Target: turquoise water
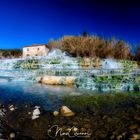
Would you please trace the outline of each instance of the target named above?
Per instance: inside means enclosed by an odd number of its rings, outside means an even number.
[[[12,104],[18,107],[18,106],[22,106],[24,107],[27,105],[34,107],[35,106],[40,106],[46,111],[50,111],[59,110],[62,105],[64,105],[62,97],[66,95],[70,96],[75,96],[85,94],[102,94],[111,93],[109,92],[103,92],[87,90],[82,90],[82,91],[73,87],[56,86],[52,86],[40,84],[35,82],[25,81],[18,81],[12,80],[12,78],[11,77],[7,77],[1,76],[0,79],[0,104],[10,105]]]
[[[10,80],[10,77],[1,77],[0,80],[0,103],[5,104],[13,104],[17,106],[24,106],[29,104],[30,106],[34,106],[38,105],[44,108],[46,111],[51,110],[56,110],[60,108],[63,104],[61,97],[65,95],[70,95],[77,94],[77,90],[71,87],[55,86],[50,86],[39,84],[34,82],[20,81],[14,81]]]
[[[40,140],[44,139],[50,139],[50,136],[48,136],[48,131],[49,127],[55,125],[53,124],[58,124],[58,126],[62,126],[62,128],[66,128],[70,126],[76,125],[77,128],[83,128],[86,130],[90,130],[93,134],[91,138],[93,140],[95,135],[100,140],[100,134],[106,133],[103,139],[108,139],[108,136],[113,135],[116,133],[114,137],[117,139],[118,136],[126,132],[126,138],[123,139],[127,139],[131,138],[130,131],[135,134],[139,133],[138,132],[139,126],[138,126],[135,131],[129,130],[129,126],[137,124],[138,121],[134,119],[139,115],[139,97],[135,98],[135,95],[130,97],[131,96],[120,96],[119,93],[116,97],[110,96],[104,96],[100,98],[95,96],[87,97],[89,96],[81,96],[84,94],[93,94],[97,93],[105,94],[100,92],[86,91],[80,91],[76,89],[71,87],[55,86],[51,86],[39,84],[34,82],[24,81],[14,81],[10,79],[12,77],[4,77],[4,76],[0,78],[0,103],[4,104],[4,109],[6,109],[6,116],[0,116],[2,119],[2,124],[0,120],[0,139],[9,139],[9,133],[14,132],[16,135],[16,139],[26,140],[31,138]],[[53,111],[58,111],[63,104],[67,106],[77,114],[72,118],[66,118],[59,116],[55,118],[52,114]],[[38,120],[31,121],[32,114],[28,114],[34,110],[34,106],[41,106],[41,114]],[[17,109],[14,111],[10,111],[9,108],[10,105],[14,105]],[[65,98],[66,100],[62,97],[66,95],[70,95]],[[115,127],[119,125],[119,127]]]

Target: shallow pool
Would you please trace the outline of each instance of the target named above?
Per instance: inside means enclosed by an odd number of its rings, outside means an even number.
[[[38,105],[44,108],[46,111],[51,110],[58,109],[63,103],[61,99],[62,96],[69,95],[73,96],[77,94],[81,94],[76,89],[72,87],[56,86],[51,86],[39,84],[34,82],[20,81],[13,81],[8,79],[10,78],[6,78],[2,77],[1,79],[0,77],[0,103],[5,104],[13,104],[19,106],[19,105],[22,106],[28,105],[28,104],[32,106]]]

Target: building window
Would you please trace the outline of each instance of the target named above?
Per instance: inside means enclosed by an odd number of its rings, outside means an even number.
[[[30,56],[28,53],[27,56]]]
[[[36,56],[38,56],[37,53]]]
[[[28,51],[29,51],[28,47],[27,50]]]
[[[37,50],[39,51],[39,47]]]

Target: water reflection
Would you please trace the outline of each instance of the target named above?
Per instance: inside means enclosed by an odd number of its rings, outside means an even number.
[[[59,108],[63,103],[61,97],[65,95],[72,95],[77,93],[80,94],[80,92],[77,92],[77,90],[71,87],[56,86],[52,86],[44,85],[32,82],[28,82],[22,81],[23,82],[15,81],[10,81],[6,79],[3,79],[1,78],[0,81],[2,80],[0,83],[0,102],[6,104],[13,104],[13,103],[18,106],[20,105],[24,106],[27,104],[29,104],[33,106],[35,105],[39,105],[43,107],[46,110],[55,110]],[[4,80],[6,81],[3,82],[3,80]]]

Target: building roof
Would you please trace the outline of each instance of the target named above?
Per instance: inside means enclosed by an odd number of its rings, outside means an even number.
[[[22,48],[33,47],[42,46],[46,46],[48,49],[48,45],[46,44],[33,44],[29,46],[25,46]]]

